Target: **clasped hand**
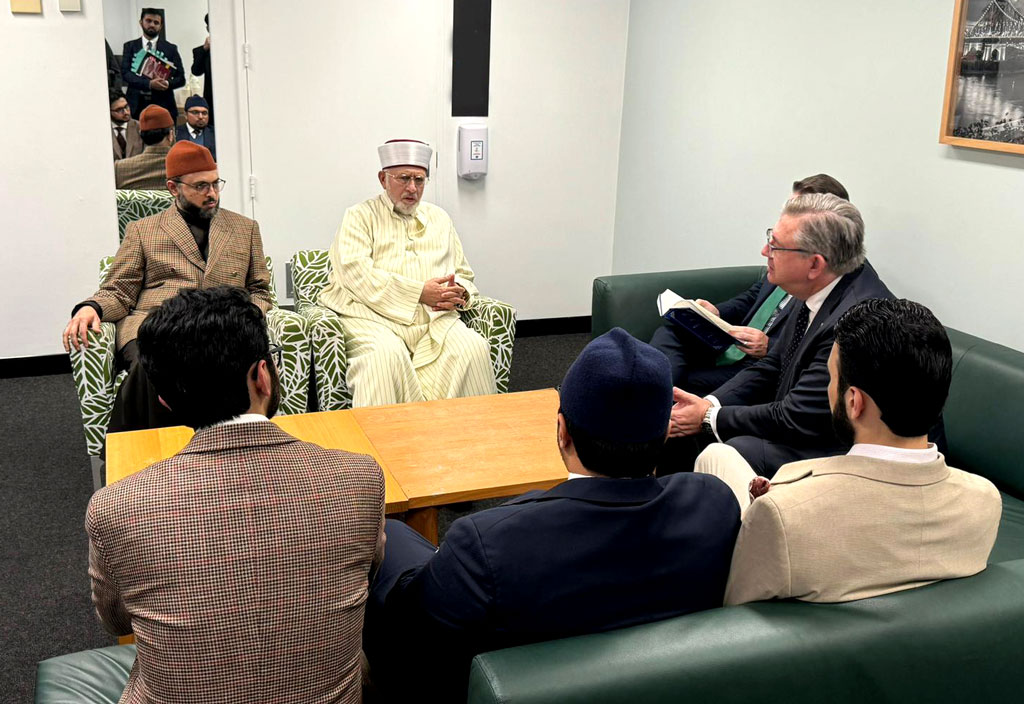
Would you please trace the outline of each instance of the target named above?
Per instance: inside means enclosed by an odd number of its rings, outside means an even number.
[[[445,277],[433,278],[426,281],[422,290],[419,301],[428,306],[434,311],[449,311],[466,305],[468,296],[465,288],[455,283],[455,276],[453,274]]]
[[[673,399],[674,403],[671,410],[668,437],[682,437],[696,434],[700,432],[704,415],[711,406],[711,402],[705,399],[677,388],[673,388]]]

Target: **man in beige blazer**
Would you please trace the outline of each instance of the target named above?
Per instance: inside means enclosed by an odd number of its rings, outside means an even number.
[[[166,189],[168,177],[165,172],[165,162],[170,149],[175,142],[174,123],[169,112],[160,106],[152,105],[144,109],[139,117],[140,137],[145,146],[142,153],[115,161],[115,183],[117,189]]]
[[[248,218],[219,208],[220,190],[224,183],[207,148],[187,141],[176,145],[167,153],[165,186],[175,197],[175,204],[163,212],[129,224],[106,281],[92,297],[74,307],[72,318],[62,334],[65,350],[87,344],[88,330],[98,331],[100,322],[117,322],[117,368],[130,370],[116,397],[108,430],[114,432],[178,424],[161,403],[138,362],[135,340],[139,326],[150,311],[183,289],[228,285],[246,289],[253,303],[265,312],[271,307],[269,280],[258,223]]]
[[[144,145],[141,137],[139,122],[131,118],[130,109],[127,101],[119,90],[110,94],[110,109],[113,156],[115,162],[123,158],[135,156],[143,152]]]
[[[696,470],[716,474],[733,489],[744,513],[725,596],[726,605],[788,597],[813,602],[842,602],[908,589],[943,579],[971,576],[984,569],[995,539],[1001,515],[1001,496],[989,480],[948,466],[926,434],[938,419],[948,394],[952,365],[950,344],[944,329],[927,308],[906,300],[869,299],[850,309],[838,322],[828,366],[830,377],[828,392],[836,434],[853,447],[847,455],[794,462],[780,468],[770,482],[757,477],[736,451],[726,445],[714,444],[698,457]]]
[[[149,314],[138,335],[141,360],[163,398],[196,433],[178,454],[95,493],[86,516],[93,601],[101,621],[114,634],[135,633],[139,651],[120,702],[131,704],[154,702],[263,702],[319,704],[360,701],[360,639],[371,569],[383,554],[384,477],[373,458],[298,441],[271,422],[280,392],[275,358],[261,312],[240,288],[217,287],[182,292]]]

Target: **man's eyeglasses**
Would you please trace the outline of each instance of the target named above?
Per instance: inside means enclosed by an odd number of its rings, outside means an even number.
[[[388,176],[397,181],[404,187],[406,187],[411,183],[413,183],[417,189],[422,188],[429,182],[429,177],[421,176],[415,176],[407,174],[395,175],[388,172]]]
[[[205,109],[188,109],[187,113],[194,116],[202,116],[207,117],[210,113]]]
[[[120,113],[125,112],[129,112],[130,110],[129,106],[125,106],[117,108],[111,108],[111,112]]]
[[[209,192],[211,188],[215,191],[219,192],[222,191],[226,183],[224,179],[219,179],[211,183],[201,181],[194,184],[192,184],[179,180],[175,180],[174,182],[191,188],[198,192],[205,194]]]
[[[272,358],[277,368],[280,369],[283,361],[283,347],[278,344],[271,344],[268,349],[268,356]]]
[[[808,254],[816,254],[816,252],[801,248],[792,248],[777,246],[772,243],[773,233],[773,228],[767,228],[766,237],[767,245],[770,253],[773,254],[778,251],[785,251],[800,252]]]

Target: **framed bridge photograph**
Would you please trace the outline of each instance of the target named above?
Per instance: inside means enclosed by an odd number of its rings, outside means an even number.
[[[973,148],[1024,154],[1024,0],[956,0],[950,46],[940,138],[940,143]]]

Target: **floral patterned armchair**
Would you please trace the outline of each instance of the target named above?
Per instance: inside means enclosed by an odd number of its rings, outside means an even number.
[[[99,488],[102,476],[104,442],[115,395],[127,373],[115,374],[115,323],[102,323],[100,333],[89,332],[89,347],[71,351],[72,372],[79,398],[88,453],[92,461],[94,488]],[[283,414],[303,413],[307,410],[310,352],[306,320],[298,313],[277,307],[272,258],[266,257],[267,265],[271,275],[270,288],[273,306],[266,314],[270,340],[283,348],[280,376],[282,386],[279,412]],[[129,222],[161,212],[171,204],[171,195],[165,191],[133,191],[117,190],[119,236],[123,238],[124,228]],[[107,257],[100,261],[100,284],[106,279],[114,257]]]
[[[307,321],[313,360],[317,399],[320,410],[335,410],[352,407],[352,395],[346,383],[347,361],[344,333],[339,314],[317,303],[320,292],[327,285],[330,268],[328,250],[299,250],[292,258],[292,272],[296,309]],[[490,354],[499,393],[507,393],[516,323],[516,310],[508,304],[494,299],[478,296],[472,309],[461,313],[462,320],[486,339],[490,345]]]

